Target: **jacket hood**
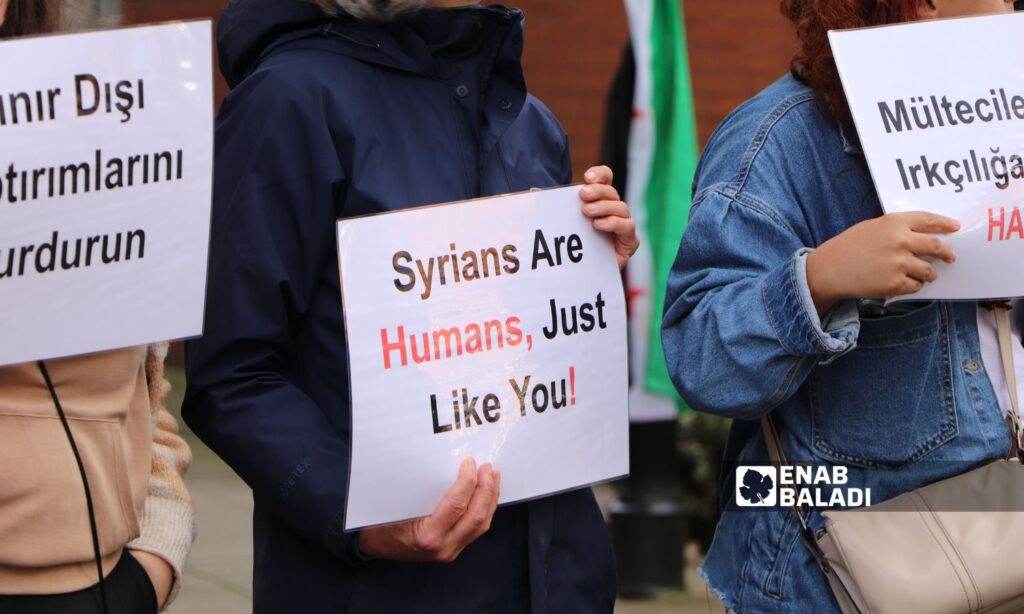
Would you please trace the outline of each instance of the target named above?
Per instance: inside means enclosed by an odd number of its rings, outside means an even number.
[[[463,22],[480,14],[489,14],[508,21],[514,27],[522,28],[523,16],[520,11],[496,5],[488,6],[471,5],[459,8],[433,10],[407,15],[395,8],[400,4],[410,13],[413,4],[429,4],[429,0],[370,0],[230,0],[218,24],[218,45],[220,69],[232,89],[254,70],[259,61],[273,49],[290,42],[318,35],[335,40],[334,51],[394,69],[422,74],[434,74],[429,48],[422,35],[452,27],[453,20],[461,15]],[[348,11],[356,5],[389,6],[393,8],[378,8],[378,15],[388,14],[393,15],[390,19],[358,19]],[[322,6],[325,2],[338,8],[325,11]],[[439,26],[437,20],[443,16],[445,25]]]
[[[319,6],[304,0],[230,0],[218,24],[217,33],[220,69],[230,87],[234,87],[250,73],[263,53],[281,39],[286,39],[289,35],[327,23],[330,19]]]

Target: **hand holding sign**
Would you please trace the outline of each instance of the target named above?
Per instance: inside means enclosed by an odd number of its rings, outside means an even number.
[[[959,220],[963,228],[945,238],[957,253],[957,266],[950,266],[931,249],[914,252],[915,256],[935,257],[929,270],[905,257],[895,276],[902,272],[907,281],[886,276],[867,290],[884,290],[890,285],[914,291],[913,300],[969,300],[1024,296],[1024,278],[1018,270],[1024,253],[1024,78],[1019,59],[1024,56],[1024,13],[931,21],[829,33],[832,49],[856,127],[856,135],[867,159],[880,202],[887,213],[927,211]],[[867,242],[857,248],[862,257],[872,258]],[[957,14],[962,10],[941,5],[939,14]],[[1006,2],[993,2],[989,8],[1011,10]],[[924,53],[892,53],[892,49],[928,50]],[[971,13],[981,10],[976,2],[969,4]],[[876,271],[884,275],[892,269]]]
[[[364,554],[380,559],[421,562],[453,562],[464,549],[489,530],[500,494],[500,473],[488,463],[477,469],[474,459],[465,459],[460,466],[458,478],[439,504],[431,516],[388,526],[377,527],[363,530],[359,538],[360,549]]]
[[[627,261],[639,249],[639,239],[636,232],[636,221],[631,217],[628,205],[622,201],[616,189],[612,186],[613,174],[608,166],[600,166],[589,169],[584,176],[587,185],[580,190],[580,196],[584,203],[583,212],[585,216],[593,220],[594,229],[612,234],[619,268],[624,268]]]
[[[936,235],[956,232],[961,227],[958,221],[940,215],[921,212],[891,214],[857,224],[823,244],[807,257],[807,278],[812,297],[820,315],[824,315],[837,301],[845,299],[890,298],[918,293],[926,283],[934,282],[938,276],[934,266],[923,258],[934,258],[950,264],[956,261],[956,255],[951,247]]]

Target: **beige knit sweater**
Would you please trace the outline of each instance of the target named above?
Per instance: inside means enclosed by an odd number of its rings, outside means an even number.
[[[163,344],[46,362],[83,460],[92,492],[105,571],[109,572],[125,548],[150,552],[166,560],[176,572],[171,598],[177,593],[195,533],[194,509],[183,478],[191,462],[191,453],[166,405],[170,387],[163,374],[167,344]],[[85,497],[77,465],[42,375],[34,362],[0,368],[0,594],[51,594],[80,590],[97,582]]]

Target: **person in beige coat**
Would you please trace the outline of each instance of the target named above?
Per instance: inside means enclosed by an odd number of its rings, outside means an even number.
[[[154,612],[166,605],[178,589],[195,533],[195,516],[183,478],[191,460],[190,450],[178,432],[177,421],[165,408],[170,389],[162,368],[167,344],[47,361],[44,366],[66,416],[88,477],[106,586],[107,612]],[[36,362],[0,368],[0,612],[104,612],[84,490],[74,454],[62,425],[42,370]]]

